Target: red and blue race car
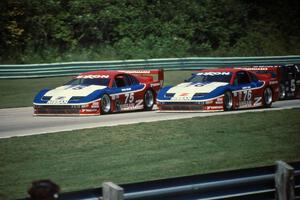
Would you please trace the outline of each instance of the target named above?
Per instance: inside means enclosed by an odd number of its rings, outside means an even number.
[[[269,76],[256,74],[249,71],[240,69],[225,68],[223,69],[202,70],[194,74],[188,79],[185,82],[175,86],[168,86],[161,89],[157,97],[157,106],[160,111],[224,111],[247,108],[258,107],[271,107],[273,101],[278,100],[279,90],[279,86],[278,82],[272,82]]]
[[[242,67],[238,69],[246,69],[250,71],[254,72],[257,74],[264,74],[269,75],[272,77],[273,81],[277,81],[279,83],[280,93],[279,97],[281,100],[286,99],[300,98],[300,66],[295,64],[288,64],[284,65],[280,65],[260,66],[252,66]]]
[[[110,113],[143,109],[144,110],[152,110],[153,106],[156,102],[156,97],[158,92],[162,86],[164,78],[163,70],[121,70],[117,71],[109,70],[104,70],[100,71],[97,71],[82,73],[64,85],[51,90],[47,89],[41,90],[35,97],[33,102],[34,108],[34,115],[97,115]]]

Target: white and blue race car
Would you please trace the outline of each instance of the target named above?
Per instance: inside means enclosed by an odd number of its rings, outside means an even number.
[[[156,96],[163,83],[163,70],[121,70],[117,71],[109,70],[86,72],[78,75],[64,85],[53,89],[43,89],[36,95],[33,101],[34,115],[100,115],[109,113],[136,110],[152,110],[153,105],[156,103]]]
[[[271,77],[264,75],[256,74],[246,70],[240,69],[224,68],[222,69],[202,70],[194,74],[187,80],[185,82],[175,86],[168,86],[161,89],[157,97],[157,106],[160,111],[224,111],[238,109],[257,107],[271,107],[272,103],[278,99],[279,91],[279,84],[271,81]]]

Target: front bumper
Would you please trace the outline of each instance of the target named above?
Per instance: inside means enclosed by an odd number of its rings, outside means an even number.
[[[160,111],[164,111],[169,112],[169,111],[182,112],[201,112],[220,111],[224,111],[223,101],[223,97],[220,97],[215,99],[206,101],[187,101],[183,102],[171,101],[157,101],[158,110]]]
[[[79,105],[47,105],[49,104],[41,105],[34,105],[34,112],[33,114],[37,116],[42,115],[88,115],[100,115],[100,109],[99,102],[93,102],[95,103],[84,105],[85,106]]]

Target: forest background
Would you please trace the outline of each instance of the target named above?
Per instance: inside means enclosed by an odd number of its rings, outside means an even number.
[[[53,62],[133,59],[165,58],[173,57],[208,56],[262,56],[293,55],[300,54],[300,0],[285,1],[267,0],[263,1],[257,0],[174,0],[170,1],[156,0],[0,0],[0,64],[42,63]]]

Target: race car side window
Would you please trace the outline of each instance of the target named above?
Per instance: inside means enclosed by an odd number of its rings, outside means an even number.
[[[125,81],[125,76],[123,75],[119,75],[115,77],[115,83],[117,87],[126,87],[128,85],[126,79]]]
[[[239,84],[249,84],[250,82],[249,77],[247,73],[248,72],[242,71],[238,71],[240,72],[237,72],[235,80],[235,84],[237,82]]]
[[[138,85],[139,83],[139,81],[134,77],[130,75],[125,75],[125,77],[129,85]]]
[[[252,82],[257,82],[258,80],[256,76],[254,75],[256,74],[250,73],[249,73],[251,81]]]

